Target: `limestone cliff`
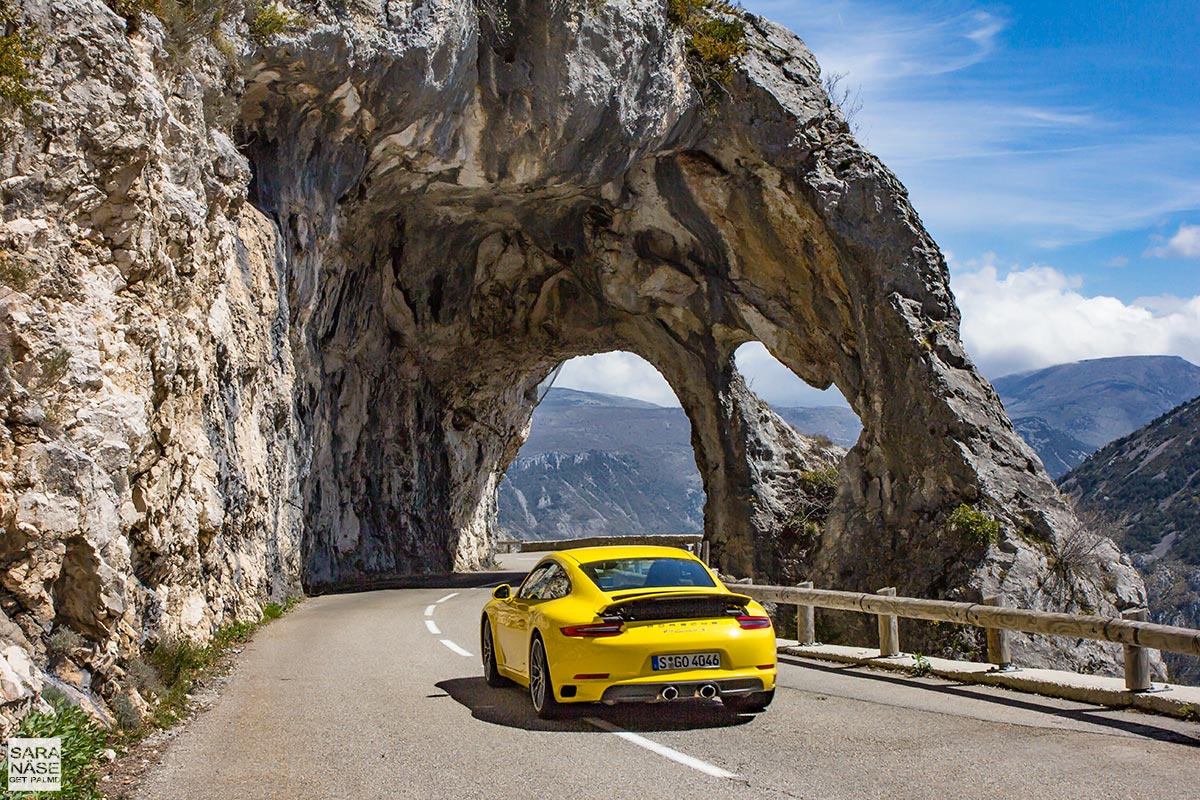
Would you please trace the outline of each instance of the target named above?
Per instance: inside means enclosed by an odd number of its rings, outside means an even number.
[[[19,18],[43,31],[37,116],[5,111],[0,170],[5,289],[0,290],[5,410],[0,442],[3,610],[33,653],[56,626],[72,627],[96,643],[88,662],[101,697],[121,683],[120,658],[159,636],[198,636],[304,584],[323,589],[386,573],[474,567],[488,556],[497,481],[524,438],[540,380],[568,357],[622,348],[643,355],[670,380],[688,416],[707,499],[704,526],[724,571],[766,577],[804,573],[824,585],[960,598],[1003,588],[1018,605],[1110,611],[1145,601],[1138,575],[1106,544],[1096,572],[1046,584],[1055,546],[1079,526],[962,348],[944,261],[891,172],[860,147],[822,90],[817,63],[795,35],[745,12],[709,12],[743,27],[742,52],[728,80],[696,89],[686,32],[668,19],[665,2],[540,0],[317,3],[303,32],[248,38],[247,15],[233,2],[221,27],[189,39],[148,13],[133,27],[98,0],[22,0]],[[782,538],[814,451],[745,387],[732,362],[735,348],[756,339],[812,385],[838,385],[864,423],[863,435],[843,463],[826,531],[801,547]],[[946,524],[947,514],[966,501],[1002,520],[998,542],[968,541]],[[1027,661],[1112,664],[1110,652],[1045,642],[1025,647]]]

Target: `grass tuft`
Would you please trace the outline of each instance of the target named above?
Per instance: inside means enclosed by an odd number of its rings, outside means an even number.
[[[713,103],[725,91],[724,86],[732,79],[737,61],[746,49],[744,23],[738,19],[727,19],[714,16],[715,13],[732,14],[739,7],[723,0],[668,0],[667,16],[670,22],[687,34],[686,49],[688,68],[695,86],[707,103]]]
[[[217,630],[207,645],[197,645],[188,641],[161,642],[146,656],[146,661],[152,668],[157,677],[153,682],[144,674],[140,679],[133,675],[135,661],[130,664],[130,676],[134,677],[140,691],[151,696],[154,701],[149,721],[156,727],[166,728],[185,717],[190,693],[217,669],[222,658],[231,647],[247,642],[258,627],[282,616],[302,600],[302,596],[290,597],[283,603],[269,603],[264,606],[258,622],[232,622]]]

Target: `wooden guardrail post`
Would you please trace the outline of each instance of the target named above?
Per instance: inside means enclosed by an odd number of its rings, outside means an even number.
[[[1144,691],[1152,688],[1150,669],[1149,651],[1141,646],[1126,644],[1124,650],[1125,679],[1127,690],[1132,691]],[[1122,619],[1142,622],[1149,621],[1149,611],[1143,608],[1125,610],[1121,614]]]
[[[989,662],[993,664],[997,671],[1006,671],[1013,670],[1010,639],[1010,631],[1002,629],[989,627],[986,630],[988,656]],[[1008,607],[1006,599],[1002,594],[983,597],[983,605],[1001,608]]]
[[[815,606],[800,604],[797,607],[797,628],[798,644],[802,646],[808,646],[816,644],[815,631]],[[807,589],[813,588],[813,581],[805,581],[798,584],[798,588]]]
[[[898,617],[890,614],[878,614],[879,634],[879,643],[880,657],[886,658],[900,655],[898,628]],[[888,587],[878,590],[876,594],[894,598],[898,591],[893,587]]]

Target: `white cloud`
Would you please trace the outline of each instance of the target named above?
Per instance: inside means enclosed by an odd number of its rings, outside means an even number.
[[[669,384],[651,364],[638,356],[627,352],[610,352],[596,355],[575,358],[566,362],[554,385],[560,387],[635,398],[665,406],[678,407],[680,403]],[[735,354],[736,364],[753,390],[769,403],[779,406],[849,406],[835,386],[823,392],[808,385],[772,356],[761,343],[753,342],[741,346]]]
[[[922,14],[904,13],[868,2],[797,3],[793,0],[750,0],[745,6],[792,29],[813,47],[826,74],[845,73],[851,83],[874,87],[906,79],[939,75],[961,70],[985,59],[996,49],[996,39],[1008,24],[1003,18],[981,9]]]
[[[962,315],[962,335],[968,351],[986,376],[993,377],[1082,359],[1126,355],[1172,354],[1200,364],[1200,298],[1147,298],[1128,304],[1112,297],[1084,295],[1081,280],[1044,265],[1006,269],[997,266],[993,257],[952,270],[952,284]]]
[[[1170,295],[1146,297],[1127,303],[1113,297],[1085,295],[1083,279],[1044,265],[1021,267],[999,265],[996,256],[988,254],[978,261],[951,264],[952,286],[962,314],[962,335],[968,351],[982,372],[990,378],[1084,359],[1128,355],[1178,355],[1200,365],[1200,297],[1182,298]],[[565,364],[556,386],[633,397],[665,406],[680,405],[669,384],[651,364],[628,352],[614,352],[573,359]],[[823,392],[805,384],[756,341],[742,346],[736,353],[737,364],[753,391],[775,406],[847,405],[835,387]]]
[[[1200,258],[1200,225],[1181,224],[1177,232],[1164,245],[1150,248],[1146,251],[1145,255],[1159,258]]]
[[[664,406],[675,407],[680,405],[670,385],[656,368],[637,355],[626,352],[609,352],[595,355],[573,358],[565,363],[554,385],[560,387],[634,398]]]
[[[741,346],[735,353],[735,362],[752,390],[770,404],[781,407],[794,406],[836,406],[849,407],[847,402],[835,386],[823,391],[807,384],[779,361],[760,342],[751,342]]]

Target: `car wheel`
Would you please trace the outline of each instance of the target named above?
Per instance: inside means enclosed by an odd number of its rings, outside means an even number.
[[[722,698],[725,708],[733,713],[744,714],[761,712],[769,706],[774,696],[774,689],[769,691],[752,693],[747,695],[736,695]]]
[[[486,615],[482,618],[481,631],[481,656],[485,681],[489,686],[497,688],[508,685],[512,682],[500,674],[497,665],[496,655],[490,623]]]
[[[555,697],[544,645],[540,637],[535,635],[531,644],[529,662],[529,685],[531,700],[536,713],[540,719],[556,719],[562,716],[562,706]]]

